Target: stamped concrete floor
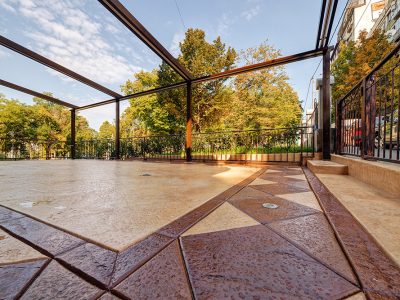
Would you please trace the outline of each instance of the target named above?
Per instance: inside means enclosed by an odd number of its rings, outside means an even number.
[[[327,192],[315,196],[301,167],[277,165],[260,169],[244,167],[131,162],[77,162],[26,162],[2,165],[0,177],[2,183],[0,216],[0,299],[242,299],[366,299],[365,294],[374,299],[396,299],[400,294],[400,288],[395,279],[375,282],[381,289],[375,290],[359,279],[363,270],[348,261],[348,249],[343,250],[343,242],[324,207],[319,206]],[[390,272],[389,278],[400,278],[397,270],[386,266],[380,273]],[[47,177],[41,169],[55,165],[60,168]],[[77,218],[78,211],[93,207],[95,212]],[[61,181],[70,186],[79,187],[85,193],[81,196],[76,188],[69,193]],[[122,234],[113,222],[126,226]],[[161,219],[154,224],[143,220],[148,218]],[[77,175],[71,172],[74,166],[81,170]],[[107,188],[95,188],[101,180]],[[63,172],[69,174],[67,180],[62,180]],[[278,205],[267,209],[267,203]],[[130,203],[137,200],[137,209]],[[122,189],[123,183],[133,185]],[[310,181],[315,192],[315,181]],[[49,200],[42,204],[40,198]],[[90,226],[89,230],[78,226]],[[57,210],[58,205],[66,208]],[[147,173],[153,176],[139,176]],[[107,233],[114,235],[107,239]],[[144,221],[142,227],[136,225]],[[74,213],[62,213],[69,210]]]

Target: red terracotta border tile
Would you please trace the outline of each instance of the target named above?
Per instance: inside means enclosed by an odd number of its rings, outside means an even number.
[[[56,257],[56,260],[75,273],[79,274],[82,277],[102,288],[106,288],[109,286],[115,263],[117,257],[117,253],[90,243],[86,243],[79,246]]]
[[[270,299],[277,298],[292,299],[296,298],[309,299],[339,299],[354,294],[359,289],[348,281],[335,273],[263,225],[252,226],[202,234],[181,237],[182,248],[190,279],[196,299],[237,299],[242,298],[253,299]]]
[[[192,295],[182,258],[181,257],[178,241],[175,240],[149,261],[136,271],[114,288],[114,292],[118,292],[123,298],[136,299],[192,299]]]
[[[359,284],[347,259],[343,252],[329,223],[323,214],[312,214],[312,215],[297,217],[293,219],[274,222],[266,225],[271,229],[288,240],[290,242],[312,256],[317,260],[324,264],[331,269],[354,284],[359,286]]]
[[[60,264],[53,260],[35,280],[28,288],[21,298],[29,300],[34,299],[96,299],[104,292],[97,288],[61,266]]]
[[[111,281],[110,286],[113,287],[118,284],[127,277],[149,260],[173,241],[173,238],[165,236],[155,233],[154,233],[138,243],[130,247],[124,251],[118,254],[115,264],[114,271]]]
[[[0,223],[0,227],[14,236],[48,256],[53,257],[66,251],[85,243],[86,242],[78,238],[39,221],[37,221],[29,217],[25,217],[21,218],[15,219]]]
[[[335,232],[337,237],[349,259],[360,281],[363,291],[372,299],[400,299],[400,268],[388,257],[383,249],[376,243],[374,239],[367,231],[351,214],[308,168],[304,168],[305,175],[319,202]]]
[[[0,265],[0,299],[8,300],[9,299],[15,299],[19,298],[26,289],[33,281],[35,278],[46,265],[49,260],[45,259],[41,259],[35,261],[5,265]]]

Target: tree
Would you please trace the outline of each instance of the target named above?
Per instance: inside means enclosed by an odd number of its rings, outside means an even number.
[[[228,127],[236,129],[252,129],[286,127],[298,126],[301,118],[301,108],[298,96],[291,86],[288,82],[288,77],[283,66],[279,66],[254,72],[237,75],[233,80],[233,84],[235,92],[230,103],[231,108],[230,113],[225,121]],[[241,60],[247,65],[258,63],[268,60],[274,59],[280,56],[280,52],[265,42],[258,47],[249,49],[240,53]]]
[[[108,121],[104,121],[100,127],[98,137],[101,139],[114,139],[115,137],[115,126]]]
[[[331,70],[334,77],[334,83],[332,87],[332,97],[333,107],[336,107],[336,102],[343,97],[365,76],[372,70],[374,66],[382,60],[384,56],[388,54],[393,49],[394,45],[390,42],[385,34],[380,30],[375,30],[370,37],[367,37],[367,32],[365,31],[360,32],[357,42],[349,42],[347,45],[343,43],[339,44],[341,49],[337,58],[332,64]]]
[[[36,127],[36,120],[34,116],[32,111],[32,107],[22,103],[17,100],[13,100],[7,99],[2,95],[0,93],[0,137],[5,137],[12,138],[10,137],[21,138],[36,138],[36,133],[35,129]]]
[[[184,87],[175,89],[130,100],[131,107],[123,114],[121,121],[124,133],[140,132],[147,133],[183,133],[185,129],[186,98]],[[236,53],[234,49],[224,45],[219,37],[211,43],[206,41],[204,31],[197,29],[189,29],[186,33],[184,41],[180,45],[181,53],[177,59],[196,77],[202,76],[227,70],[233,66],[236,58]],[[200,131],[221,126],[221,121],[224,114],[226,89],[224,85],[225,79],[221,79],[204,84],[193,85],[193,117],[195,130]],[[135,74],[135,81],[128,80],[121,88],[124,94],[130,94],[182,81],[179,75],[172,70],[166,63],[162,62],[159,69],[148,72],[143,71]]]

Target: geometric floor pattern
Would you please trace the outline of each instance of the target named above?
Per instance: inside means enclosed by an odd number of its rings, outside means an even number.
[[[272,165],[261,170],[243,181],[121,252],[115,252],[77,237],[0,205],[0,247],[2,239],[19,246],[20,252],[16,257],[8,253],[0,253],[0,299],[194,299],[366,299],[362,287],[337,238],[336,234],[309,185],[302,169],[296,166]]]

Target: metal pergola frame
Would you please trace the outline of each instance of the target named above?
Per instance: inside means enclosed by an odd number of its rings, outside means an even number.
[[[267,61],[197,78],[196,78],[166,49],[162,45],[118,0],[97,0],[148,47],[182,77],[183,81],[166,86],[123,96],[55,62],[0,35],[0,45],[42,64],[112,97],[111,99],[79,107],[70,103],[51,97],[0,79],[0,85],[25,93],[42,98],[57,104],[62,105],[71,109],[71,158],[75,158],[75,125],[76,111],[88,109],[109,104],[115,103],[116,124],[116,159],[120,159],[120,101],[122,101],[168,90],[186,86],[186,103],[187,107],[186,116],[186,160],[191,161],[192,135],[192,85],[195,84],[233,76],[244,73],[300,61],[319,56],[323,56],[323,133],[322,147],[324,159],[330,159],[330,53],[329,40],[338,2],[338,0],[322,0],[316,45],[315,49],[308,51]]]

